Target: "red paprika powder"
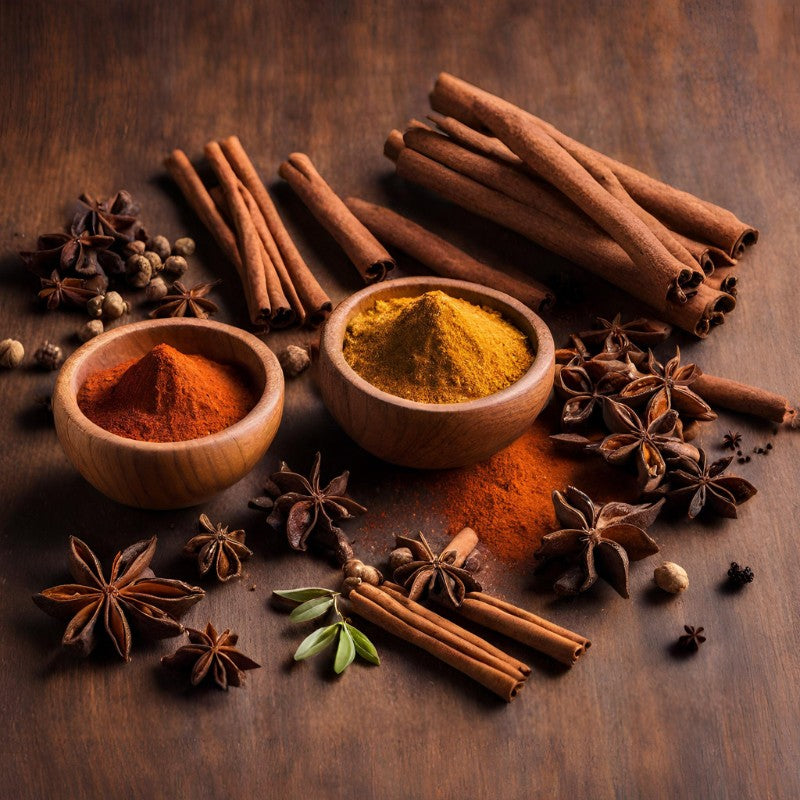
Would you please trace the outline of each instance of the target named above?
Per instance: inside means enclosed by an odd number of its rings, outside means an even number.
[[[203,356],[185,354],[166,344],[159,344],[144,356],[92,374],[87,378],[78,395],[78,406],[88,418],[108,431],[127,438],[153,442],[185,441],[218,432],[240,420],[254,407],[257,397],[247,373],[238,366],[218,363]]]

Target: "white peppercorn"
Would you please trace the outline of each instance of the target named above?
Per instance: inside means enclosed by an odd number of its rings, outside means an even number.
[[[113,291],[105,294],[102,304],[102,315],[106,318],[110,320],[116,319],[128,312],[129,308],[127,303],[118,292]]]
[[[665,591],[675,594],[685,590],[689,585],[688,575],[682,567],[672,562],[664,562],[654,570],[654,580],[657,586]]]
[[[151,279],[145,290],[145,296],[148,302],[157,302],[167,295],[169,290],[167,284],[161,276],[158,276]]]
[[[166,260],[169,256],[171,252],[171,246],[168,239],[162,235],[158,235],[151,239],[148,244],[148,249],[156,253],[162,261]]]
[[[46,340],[34,353],[34,358],[37,364],[44,369],[55,370],[60,366],[63,361],[63,353],[60,347]]]
[[[143,254],[145,258],[146,258],[150,261],[152,274],[154,275],[160,272],[163,268],[163,263],[161,257],[155,252],[151,250],[146,250]]]
[[[181,256],[173,255],[175,256],[169,256],[164,263],[164,269],[168,272],[176,276],[181,276],[188,270],[188,264],[185,258]]]
[[[99,319],[94,319],[85,323],[79,329],[77,333],[78,337],[81,342],[86,342],[104,332],[104,327],[103,322]]]
[[[286,376],[291,378],[296,377],[308,368],[311,362],[310,356],[307,348],[294,345],[288,345],[278,356],[279,362]]]
[[[20,341],[8,338],[0,341],[0,367],[11,369],[16,368],[24,360],[24,347]]]
[[[184,257],[188,257],[194,254],[196,247],[194,240],[188,237],[181,237],[174,242],[172,252],[175,255]]]
[[[130,285],[136,288],[144,288],[150,281],[152,273],[152,268],[150,260],[143,255],[132,255],[126,261],[126,272],[128,281]]]

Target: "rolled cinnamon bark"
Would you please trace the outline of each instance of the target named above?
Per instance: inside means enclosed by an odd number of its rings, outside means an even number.
[[[766,420],[780,424],[786,423],[796,428],[798,422],[798,410],[791,406],[787,398],[776,393],[733,380],[704,373],[692,383],[691,388],[713,407],[721,408],[740,413],[756,416]]]
[[[214,142],[208,142],[203,150],[222,187],[226,205],[232,218],[236,231],[236,242],[242,265],[242,278],[249,288],[255,306],[259,311],[257,319],[251,319],[256,324],[269,321],[271,309],[267,287],[261,243],[249,212],[240,191],[236,176],[218,144]]]
[[[302,153],[292,153],[287,161],[281,164],[279,174],[286,180],[317,219],[328,231],[344,250],[367,284],[382,281],[395,266],[395,262],[388,253],[372,235],[353,215],[316,170],[308,156]]]
[[[470,641],[463,635],[468,632],[455,626],[457,633],[444,625],[447,621],[415,603],[406,606],[381,589],[362,583],[348,595],[353,612],[399,638],[426,651],[475,680],[508,702],[512,700],[523,686],[527,676],[519,669],[493,655],[490,651]]]
[[[722,311],[715,306],[727,307],[728,301],[704,292],[702,301],[691,298],[684,305],[669,300],[674,283],[673,271],[660,271],[655,264],[648,270],[639,269],[612,238],[598,236],[596,226],[589,221],[579,224],[567,224],[456,172],[404,146],[396,160],[398,175],[438,193],[458,205],[515,231],[536,243],[600,276],[655,309],[658,318],[676,325],[702,338],[707,335],[711,325],[708,315]],[[714,317],[717,324],[721,319]]]
[[[427,117],[442,131],[448,134],[451,139],[460,144],[479,153],[490,156],[501,162],[518,167],[525,167],[524,162],[505,145],[496,138],[476,130],[454,118],[436,114],[432,114]]]
[[[719,248],[700,242],[694,240],[677,233],[673,232],[675,236],[679,239],[703,266],[707,276],[713,273],[714,269],[724,267],[731,267],[736,265],[737,261],[729,256]],[[711,268],[708,269],[709,264]]]
[[[253,196],[244,184],[239,180],[239,190],[249,212],[262,246],[262,256],[271,308],[270,323],[273,328],[286,327],[296,322],[303,323],[305,319],[305,310],[295,290],[275,241]]]
[[[706,278],[706,284],[710,287],[726,293],[732,296],[736,297],[738,293],[738,277],[734,267],[721,267],[716,269],[713,273]]]
[[[554,296],[545,286],[521,274],[517,277],[490,267],[476,260],[458,248],[404,217],[388,209],[357,198],[349,198],[344,202],[357,218],[384,244],[399,248],[439,275],[474,282],[505,292],[534,310],[539,311],[550,308],[554,301]]]
[[[285,226],[268,192],[237,136],[232,136],[223,140],[220,144],[234,171],[253,196],[276,244],[293,288],[302,303],[306,320],[311,325],[320,325],[332,308],[331,300],[322,288],[300,254]],[[289,297],[288,288],[282,278],[282,284]],[[277,269],[278,260],[272,257]]]
[[[511,104],[495,99],[488,101],[476,99],[473,104],[474,112],[489,129],[539,175],[561,191],[616,241],[640,269],[649,270],[655,267],[664,272],[669,271],[674,274],[673,299],[683,302],[686,296],[684,288],[697,286],[703,279],[703,274],[688,253],[689,266],[678,260],[640,216],[632,211],[629,204],[618,199],[616,176],[605,166],[597,162],[591,173],[569,152],[543,129],[529,123],[525,113]],[[603,184],[596,178],[602,173]]]
[[[443,548],[442,553],[455,552],[454,566],[462,567],[467,558],[476,547],[479,540],[477,533],[471,527],[465,527],[451,539],[451,541]]]
[[[754,244],[758,238],[758,231],[741,221],[730,211],[653,178],[640,171],[598,152],[598,157],[612,170],[634,200],[670,228],[696,240],[710,242],[736,258],[741,256],[746,246]],[[430,96],[431,107],[438,112],[455,118],[472,127],[479,127],[486,122],[477,111],[474,104],[501,99],[450,74],[441,73]],[[563,146],[574,141],[550,124],[528,113],[532,121]]]
[[[197,215],[206,229],[210,232],[225,256],[235,267],[243,287],[250,320],[254,325],[263,326],[265,318],[265,310],[259,304],[259,300],[254,296],[251,285],[238,252],[235,235],[221,215],[214,201],[188,158],[183,151],[176,149],[164,160],[165,167],[178,186],[187,202]]]

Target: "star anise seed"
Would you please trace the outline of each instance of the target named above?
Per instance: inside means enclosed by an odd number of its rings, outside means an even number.
[[[41,278],[41,288],[38,294],[39,299],[44,301],[47,310],[54,310],[62,305],[70,304],[76,307],[85,307],[87,301],[96,295],[96,291],[86,287],[85,281],[75,278],[67,278],[61,279],[58,272],[54,270],[49,278]]]
[[[241,687],[245,680],[245,671],[260,668],[261,665],[236,649],[238,635],[226,629],[219,635],[210,621],[204,631],[186,628],[191,643],[181,647],[172,655],[162,657],[161,662],[166,667],[183,671],[190,669],[190,681],[192,686],[196,686],[208,676],[212,677],[217,686],[226,691],[229,686]]]
[[[70,570],[75,582],[46,589],[32,598],[43,611],[55,617],[69,620],[62,644],[82,656],[88,655],[95,647],[98,627],[101,623],[119,655],[126,661],[130,660],[131,640],[130,622],[143,635],[153,638],[165,638],[178,635],[184,630],[178,620],[189,608],[203,598],[204,590],[177,580],[157,578],[149,568],[157,543],[156,537],[135,543],[115,556],[108,581],[96,556],[84,542],[73,536],[70,540]]]
[[[448,601],[452,606],[457,607],[463,603],[466,593],[472,591],[480,591],[481,587],[468,570],[455,566],[454,562],[457,554],[455,550],[447,551],[435,555],[421,531],[418,540],[403,536],[396,536],[396,547],[408,547],[412,552],[413,560],[395,570],[393,579],[407,589],[411,600],[418,600],[425,595],[436,595]]]
[[[240,576],[242,572],[242,561],[252,555],[252,551],[245,546],[245,530],[237,530],[229,532],[228,527],[221,524],[213,525],[207,515],[203,514],[199,517],[200,533],[190,539],[184,546],[184,555],[196,557],[200,574],[203,577],[213,569],[218,580],[225,582],[231,578]]]
[[[150,318],[191,316],[201,319],[207,319],[209,315],[215,314],[220,308],[213,302],[205,297],[220,281],[198,283],[189,289],[180,281],[175,281],[169,293],[160,300],[158,306],[149,314]]]
[[[621,320],[621,314],[619,313],[610,321],[601,317],[595,318],[596,328],[588,331],[581,332],[577,335],[587,345],[600,345],[602,351],[612,353],[620,353],[629,351],[632,345],[652,346],[665,340],[671,334],[671,327],[667,324],[645,318],[638,318],[623,324]]]
[[[657,552],[660,548],[645,530],[657,517],[664,503],[663,499],[654,504],[634,505],[618,502],[597,505],[582,491],[570,486],[564,493],[553,491],[553,502],[556,516],[563,529],[544,536],[536,555],[539,560],[563,559],[573,563],[554,584],[556,594],[573,595],[589,589],[602,576],[622,597],[629,597],[628,582],[629,562],[640,560]]]
[[[320,544],[332,550],[341,563],[352,557],[352,549],[346,535],[335,523],[366,512],[366,508],[346,495],[349,472],[345,471],[322,489],[320,485],[321,454],[317,452],[309,479],[291,471],[286,463],[282,461],[279,471],[272,473],[265,489],[268,497],[251,500],[251,506],[271,511],[266,523],[276,530],[285,527],[288,543],[295,550],[306,551],[309,538],[317,539]]]
[[[704,631],[704,627],[696,627],[684,625],[685,634],[680,636],[678,641],[681,648],[695,652],[699,650],[700,645],[706,641],[706,637],[702,635]]]
[[[742,439],[742,435],[736,431],[730,430],[723,436],[722,445],[724,449],[736,450],[740,446]]]

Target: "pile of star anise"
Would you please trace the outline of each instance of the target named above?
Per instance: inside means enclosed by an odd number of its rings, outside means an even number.
[[[560,444],[597,453],[610,464],[627,466],[636,472],[643,498],[666,497],[670,504],[682,506],[692,519],[702,512],[736,518],[736,507],[754,495],[756,489],[743,478],[724,474],[731,461],[731,457],[710,461],[705,452],[689,442],[697,435],[700,422],[714,420],[717,415],[692,386],[702,372],[696,364],[681,364],[680,351],[664,363],[658,361],[650,348],[668,337],[672,329],[662,323],[642,318],[623,324],[619,314],[612,320],[597,318],[597,328],[571,335],[571,347],[557,351],[556,395],[564,402],[561,414],[562,433],[552,438]]]
[[[65,232],[49,233],[38,237],[36,250],[20,252],[20,256],[26,266],[40,281],[38,297],[47,310],[70,308],[88,309],[93,317],[106,316],[105,311],[92,311],[88,301],[99,303],[108,290],[123,287],[144,289],[147,300],[158,305],[149,316],[193,316],[205,318],[219,309],[206,296],[214,283],[200,283],[189,288],[179,279],[187,267],[183,251],[172,249],[164,236],[149,238],[139,216],[139,206],[128,191],[122,189],[108,199],[99,199],[84,193],[78,198],[76,211]],[[136,259],[143,260],[145,271],[135,271]]]

